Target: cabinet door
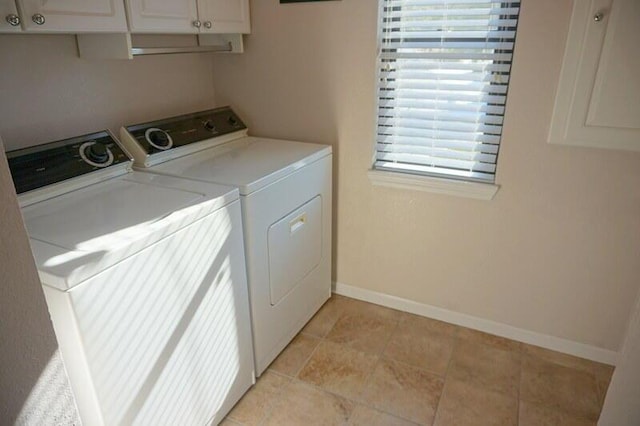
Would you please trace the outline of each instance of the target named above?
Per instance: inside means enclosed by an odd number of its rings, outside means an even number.
[[[549,139],[549,143],[640,151],[640,56],[637,49],[640,44],[640,0],[583,0],[575,1],[560,82],[557,94]]]
[[[201,31],[203,33],[250,33],[250,25],[249,0],[198,0],[198,5],[199,17],[203,24]]]
[[[0,0],[0,33],[10,33],[17,32],[21,31],[21,24],[20,26],[21,19],[19,16],[17,8],[14,0]]]
[[[127,27],[124,6],[121,0],[18,0],[18,5],[20,9],[25,31],[42,32],[88,32],[127,32]]]
[[[196,0],[126,0],[130,29],[132,33],[199,33],[198,28],[196,23],[198,19]]]

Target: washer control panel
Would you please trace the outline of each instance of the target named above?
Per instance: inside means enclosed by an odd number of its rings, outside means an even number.
[[[245,125],[229,106],[208,110],[147,123],[127,126],[126,129],[144,150],[148,155],[164,151],[246,129]]]
[[[104,169],[116,165],[132,161],[108,130],[99,132],[45,144],[23,149],[7,152],[8,162],[17,192],[19,194]]]

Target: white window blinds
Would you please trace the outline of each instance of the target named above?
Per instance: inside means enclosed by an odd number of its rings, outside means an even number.
[[[486,182],[494,181],[519,10],[520,1],[500,2],[481,0],[380,0],[378,111],[376,154],[374,168]]]

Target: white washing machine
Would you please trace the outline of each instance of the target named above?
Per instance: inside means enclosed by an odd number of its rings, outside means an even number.
[[[331,295],[331,190],[332,151],[330,146],[247,136],[247,129],[238,116],[227,107],[121,128],[121,140],[134,157],[136,167],[155,173],[183,177],[202,182],[212,182],[235,186],[239,189],[242,208],[256,367],[256,372],[259,376]]]
[[[255,381],[241,219],[241,210],[237,188],[131,171],[131,161],[107,131],[89,135],[8,153],[8,158],[57,339],[83,423],[89,425],[194,425],[217,424]]]

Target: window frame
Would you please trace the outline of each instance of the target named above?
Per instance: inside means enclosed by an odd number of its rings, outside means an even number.
[[[383,66],[379,55],[382,54],[384,38],[384,27],[383,22],[386,4],[386,0],[378,0],[378,11],[376,41],[377,53],[375,71],[376,75],[375,80],[375,114],[373,153],[368,174],[372,184],[396,188],[424,191],[470,198],[486,200],[492,200],[500,187],[496,182],[500,150],[503,139],[504,119],[506,112],[508,94],[512,76],[515,47],[520,17],[521,1],[497,1],[493,3],[502,3],[503,8],[512,8],[516,2],[518,9],[517,22],[514,28],[513,47],[510,52],[512,57],[508,62],[510,66],[508,73],[509,81],[506,85],[505,98],[503,107],[501,129],[494,162],[495,170],[492,174],[492,180],[461,176],[457,176],[452,173],[433,173],[403,169],[381,168],[375,167],[378,161],[379,125],[381,101],[380,90]],[[473,38],[449,39],[448,42],[477,41]],[[443,38],[425,38],[422,42],[441,42]],[[503,61],[493,59],[493,64],[503,64]],[[507,18],[512,15],[500,15],[500,18]],[[493,53],[497,54],[502,52],[496,48]],[[507,27],[498,27],[498,29],[507,29]],[[491,81],[490,85],[499,84]],[[488,135],[492,133],[483,133]]]

